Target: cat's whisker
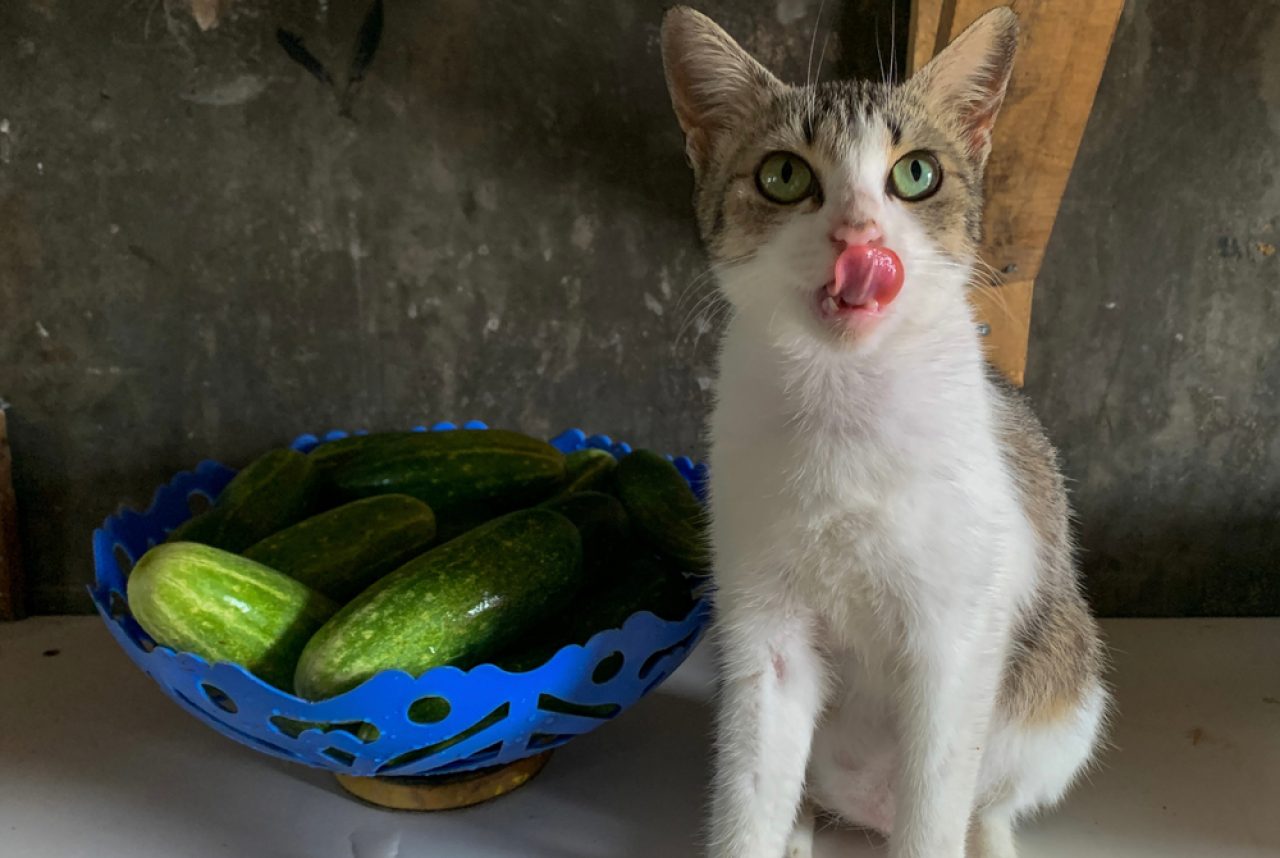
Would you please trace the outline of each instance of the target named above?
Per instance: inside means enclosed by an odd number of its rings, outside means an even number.
[[[689,281],[681,291],[672,310],[677,313],[683,312],[691,300],[696,302],[702,298],[701,290],[704,285],[712,280],[714,276],[714,268],[707,268]]]
[[[990,295],[1004,317],[1006,321],[1017,324],[1018,320],[1008,303],[1005,292],[999,286],[995,286],[984,284],[977,284],[972,288],[986,295]]]
[[[880,45],[878,27],[876,27],[875,41],[878,65],[882,84],[887,82],[882,54]]]
[[[728,263],[722,262],[720,263],[712,263],[690,280],[682,290],[678,297],[674,309],[676,313],[681,312],[690,296],[695,295],[702,286],[729,267]]]
[[[815,80],[815,86],[821,78],[821,74],[823,65],[832,34],[829,31],[824,40],[824,45],[819,57],[817,69],[817,76]],[[816,103],[816,88],[811,95],[811,102]]]
[[[896,0],[893,0],[891,5],[890,66],[890,77],[895,83],[898,77],[896,63]]]
[[[711,291],[700,298],[684,315],[676,334],[676,340],[680,341],[691,326],[694,326],[700,317],[710,319],[719,308],[720,304],[725,299],[715,291]]]
[[[806,73],[807,103],[808,114],[806,118],[808,122],[812,123],[817,110],[816,97],[816,86],[818,79],[813,78],[809,66],[811,66],[816,37],[821,24],[823,11],[825,7],[825,0],[820,0],[812,34]],[[820,57],[818,67],[818,77],[820,79],[822,60]],[[824,42],[823,54],[825,55],[826,43]]]
[[[982,272],[993,285],[997,285],[1002,284],[1005,280],[1004,274],[996,269],[985,260],[980,257],[975,257],[974,262],[974,266]]]
[[[697,310],[703,303],[714,298],[716,290],[713,287],[696,293],[688,292],[679,300],[673,309],[676,314],[683,315]],[[707,278],[702,278],[702,282],[707,282]]]
[[[704,297],[688,315],[686,321],[702,316],[711,319],[723,313],[730,305],[726,298],[717,291],[713,291]]]
[[[927,274],[955,273],[965,275],[971,287],[989,297],[992,303],[996,305],[1004,319],[1012,323],[1017,323],[1017,318],[1009,304],[1003,286],[1003,278],[998,271],[981,259],[975,259],[973,264],[968,266],[960,263],[940,260],[924,260],[917,263],[923,272]]]
[[[821,22],[823,8],[825,4],[825,0],[821,0],[817,13],[811,38],[806,70],[806,87],[810,87],[814,82],[812,78],[812,63],[814,50],[816,43],[816,38]]]
[[[691,281],[677,301],[676,312],[683,315],[675,337],[676,342],[680,342],[691,328],[697,329],[698,319],[704,319],[708,329],[717,327],[732,311],[732,306],[715,286],[697,298],[687,311],[680,308],[687,303],[686,298],[694,287],[708,281],[745,261],[749,257],[735,257],[712,264]],[[705,331],[699,331],[699,336]]]
[[[914,270],[927,274],[959,274],[968,282],[995,287],[1000,285],[999,281],[994,279],[989,273],[971,266],[959,263],[924,260],[914,263]]]
[[[973,261],[976,266],[978,266],[995,274],[999,273],[990,263],[980,256],[975,256]]]

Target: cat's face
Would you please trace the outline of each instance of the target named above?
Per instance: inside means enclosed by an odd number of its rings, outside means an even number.
[[[902,324],[924,325],[955,303],[940,293],[964,289],[980,235],[982,170],[990,144],[990,130],[1007,81],[1016,35],[1013,14],[1001,9],[984,17],[918,75],[902,86],[843,81],[802,88],[782,85],[707,18],[690,10],[677,8],[665,20],[663,46],[669,84],[696,177],[695,205],[699,226],[718,273],[721,288],[738,312],[759,317],[784,336],[803,331],[839,349],[871,349]]]

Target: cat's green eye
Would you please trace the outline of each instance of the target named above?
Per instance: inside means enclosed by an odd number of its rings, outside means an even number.
[[[920,150],[908,153],[896,162],[891,170],[888,183],[890,192],[905,201],[917,201],[927,198],[937,191],[942,179],[942,168],[936,157],[927,151]]]
[[[756,183],[761,194],[771,201],[782,204],[794,204],[814,195],[817,190],[817,182],[809,165],[799,156],[789,152],[774,152],[766,157],[758,169],[756,175]]]

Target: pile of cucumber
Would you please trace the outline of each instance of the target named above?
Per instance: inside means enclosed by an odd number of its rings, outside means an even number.
[[[640,449],[618,460],[604,450],[586,449],[565,455],[544,441],[501,429],[365,434],[319,445],[309,455],[290,449],[272,450],[238,472],[209,510],[188,521],[140,559],[127,580],[128,605],[135,619],[157,643],[216,662],[234,662],[282,690],[316,701],[345,692],[381,670],[399,669],[416,676],[434,667],[494,663],[511,672],[536,669],[565,645],[585,643],[595,632],[620,626],[632,613],[646,609],[667,620],[682,620],[692,606],[690,574],[702,574],[708,565],[701,506],[672,462]]]

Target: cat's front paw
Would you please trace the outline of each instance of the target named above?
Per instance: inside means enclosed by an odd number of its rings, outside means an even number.
[[[815,818],[812,806],[807,800],[803,805],[796,821],[789,836],[783,858],[812,858],[814,845],[815,825]]]
[[[803,835],[794,832],[787,846],[785,854],[785,858],[812,858],[813,854],[813,834],[811,830],[807,834]]]

